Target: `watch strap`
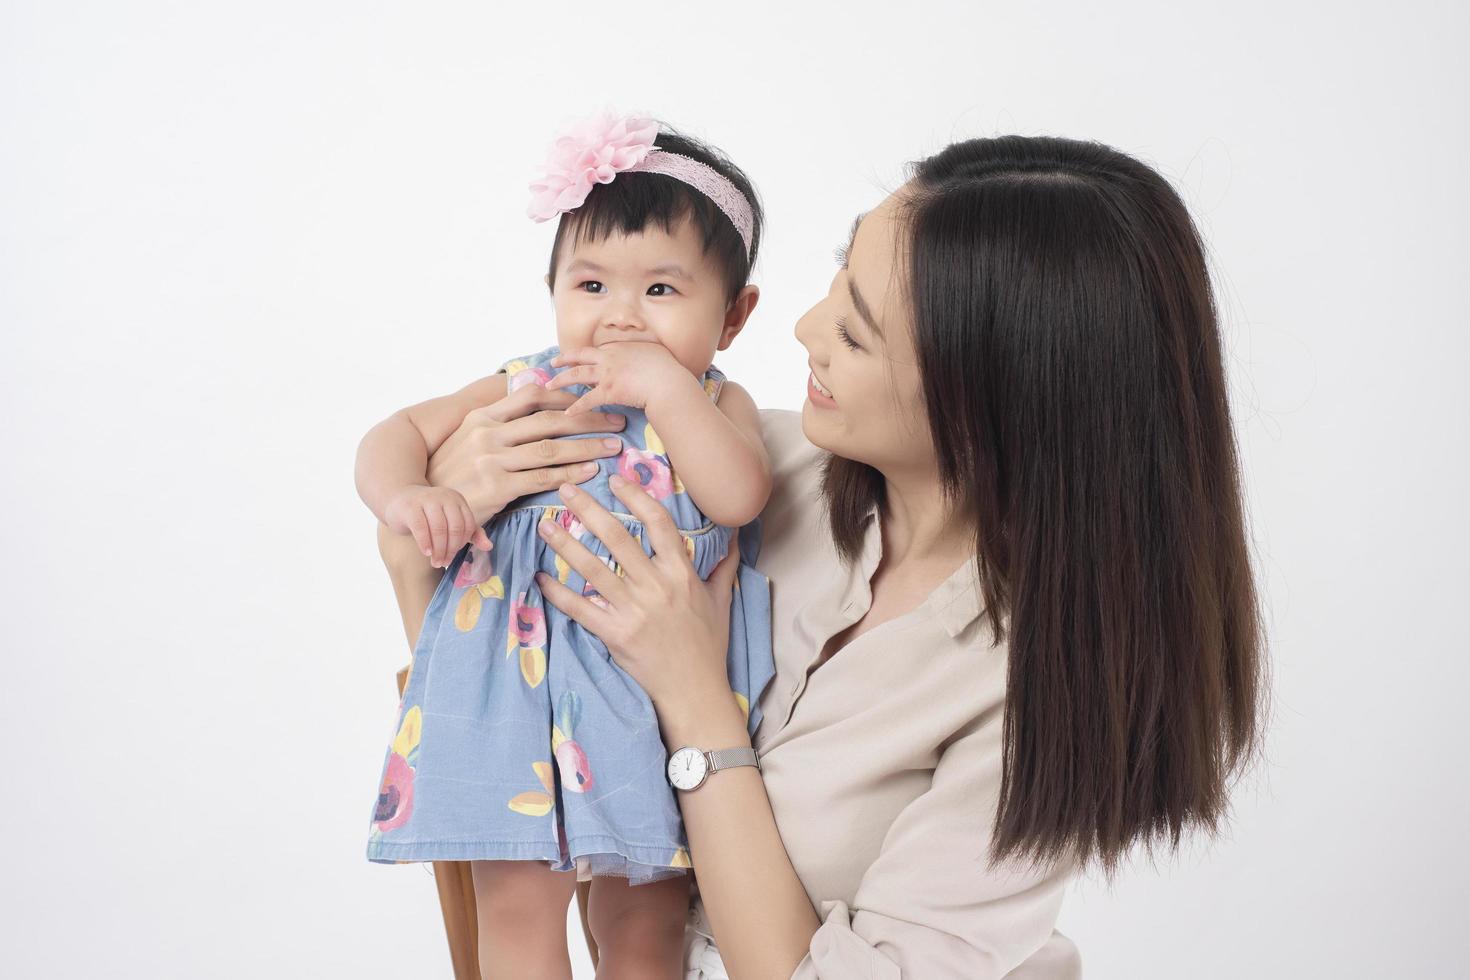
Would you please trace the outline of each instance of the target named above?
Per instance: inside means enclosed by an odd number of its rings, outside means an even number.
[[[750,765],[760,769],[759,760],[757,755],[752,747],[744,746],[740,747],[706,752],[708,763],[708,771],[712,772],[741,765]]]

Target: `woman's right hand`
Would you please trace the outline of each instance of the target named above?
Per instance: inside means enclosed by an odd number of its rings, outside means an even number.
[[[557,488],[562,482],[581,483],[597,473],[596,459],[617,455],[622,449],[621,441],[613,437],[611,445],[598,438],[558,439],[561,435],[620,431],[627,422],[623,415],[589,411],[568,417],[564,411],[577,397],[565,391],[550,391],[538,385],[527,385],[491,404],[473,410],[428,460],[427,477],[431,485],[456,490],[468,503],[476,525],[483,524],[519,496]]]

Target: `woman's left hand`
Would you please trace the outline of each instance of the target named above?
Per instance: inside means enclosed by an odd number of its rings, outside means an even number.
[[[605,544],[624,574],[618,575],[556,522],[542,519],[537,530],[558,554],[599,592],[608,605],[599,605],[543,572],[536,578],[547,600],[600,638],[607,646],[615,661],[646,691],[662,721],[690,719],[708,711],[740,710],[729,686],[726,663],[731,599],[739,561],[738,543],[732,534],[729,552],[703,582],[687,556],[684,542],[668,511],[637,484],[613,475],[609,481],[614,493],[645,526],[654,554],[650,558],[619,521],[587,493],[567,483],[560,488],[561,497],[589,531]]]

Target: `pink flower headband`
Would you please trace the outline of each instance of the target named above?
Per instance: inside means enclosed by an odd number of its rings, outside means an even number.
[[[582,206],[594,183],[610,183],[618,173],[641,172],[664,174],[691,186],[714,202],[734,225],[750,255],[753,219],[749,201],[729,180],[704,163],[682,155],[665,151],[654,145],[659,129],[655,120],[637,116],[617,117],[607,114],[582,121],[556,140],[544,165],[545,175],[531,185],[532,200],[527,214],[539,223]]]

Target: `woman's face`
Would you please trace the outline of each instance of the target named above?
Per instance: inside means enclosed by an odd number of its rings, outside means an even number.
[[[843,457],[868,464],[884,472],[935,468],[934,456],[912,333],[912,318],[905,300],[906,258],[897,212],[904,190],[900,189],[858,220],[843,263],[832,280],[828,293],[797,322],[796,337],[807,348],[812,375],[802,413],[804,434],[815,445]]]

